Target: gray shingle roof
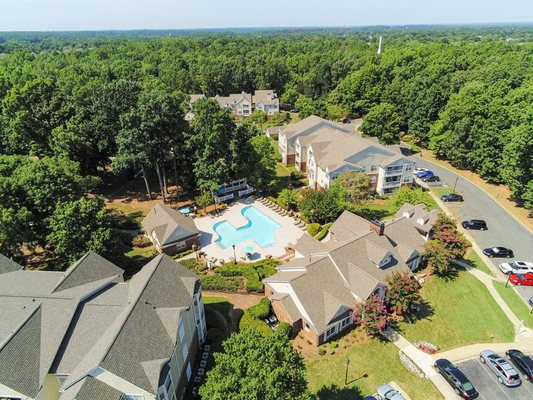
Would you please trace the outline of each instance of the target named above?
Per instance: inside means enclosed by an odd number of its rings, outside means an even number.
[[[192,218],[184,215],[170,207],[161,204],[157,204],[148,214],[141,223],[145,232],[150,236],[154,231],[159,242],[163,246],[190,238],[200,234]]]
[[[72,389],[76,390],[76,393],[69,397],[76,400],[120,400],[123,393],[120,391],[95,378],[88,376],[81,381],[79,386]],[[61,400],[64,398],[62,395]]]
[[[55,288],[54,292],[57,292],[108,278],[122,275],[123,270],[99,255],[91,251],[89,251],[70,268],[66,272],[66,276],[59,285]]]
[[[17,271],[22,269],[23,267],[18,264],[10,259],[1,254],[0,255],[0,274]]]

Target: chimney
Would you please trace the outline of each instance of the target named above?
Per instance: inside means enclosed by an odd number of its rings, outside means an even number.
[[[376,232],[379,236],[382,236],[384,233],[385,228],[385,224],[382,222],[378,220],[374,220],[370,221],[370,230],[372,230]]]

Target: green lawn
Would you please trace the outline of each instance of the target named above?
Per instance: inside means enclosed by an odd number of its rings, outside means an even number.
[[[478,269],[483,272],[491,276],[494,276],[494,273],[492,271],[486,264],[471,247],[467,250],[467,254],[466,261],[470,263],[473,267]]]
[[[512,324],[494,300],[484,285],[471,274],[465,271],[459,271],[455,280],[446,280],[435,277],[423,285],[422,293],[425,300],[429,302],[431,309],[426,318],[412,324],[400,323],[402,333],[412,344],[422,339],[434,344],[444,350],[475,343],[514,341],[514,329]]]
[[[440,198],[442,196],[453,192],[453,187],[442,187],[430,186],[430,190],[436,195]]]
[[[404,367],[399,359],[398,348],[389,342],[381,342],[377,340],[372,341],[351,347],[343,354],[316,360],[307,363],[307,376],[310,390],[315,394],[319,400],[333,399],[338,400],[361,400],[365,396],[372,395],[377,387],[394,380],[405,390],[412,400],[431,400],[442,399],[441,395],[430,381],[421,379],[415,376]],[[349,385],[344,387],[346,357],[350,358],[348,381]]]
[[[506,288],[504,282],[493,281],[493,284],[497,291],[519,319],[524,321],[524,325],[528,327],[533,328],[533,314],[531,314],[531,309],[523,301],[520,297],[518,293],[510,286]]]

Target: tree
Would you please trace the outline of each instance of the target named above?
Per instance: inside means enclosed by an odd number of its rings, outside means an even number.
[[[30,212],[25,207],[18,209],[0,207],[0,253],[8,257],[17,257],[21,255],[21,245],[34,239],[30,228],[32,217]]]
[[[111,241],[111,231],[109,223],[107,211],[101,198],[93,199],[83,198],[79,200],[68,202],[62,202],[58,204],[53,215],[49,219],[49,232],[47,239],[54,247],[53,252],[66,259],[70,263],[75,261],[88,251],[91,250],[102,255],[109,253],[109,248]]]
[[[387,103],[383,103],[371,108],[368,114],[365,117],[360,129],[367,135],[377,137],[382,144],[394,144],[399,143],[400,127],[400,121],[393,105]]]
[[[385,300],[391,311],[399,315],[409,314],[414,306],[420,302],[421,298],[420,291],[421,287],[418,281],[412,277],[409,273],[405,272],[405,273],[396,272],[386,277],[387,285],[387,290]]]
[[[387,310],[387,308],[377,294],[374,294],[367,300],[356,304],[353,311],[353,317],[354,323],[361,326],[369,336],[376,336],[382,333],[391,321],[391,317]]]
[[[356,204],[360,204],[369,197],[369,177],[365,173],[353,172],[351,171],[340,174],[333,182],[332,187],[338,188],[344,201],[347,203]]]
[[[338,191],[334,190],[308,190],[303,194],[303,198],[301,202],[298,206],[299,209],[306,218],[311,222],[316,222],[323,224],[331,221],[338,217],[342,210],[342,205]]]
[[[394,207],[398,209],[402,206],[407,203],[414,205],[423,204],[430,209],[435,207],[435,203],[431,197],[428,193],[424,192],[422,188],[413,189],[406,186],[401,186],[391,197],[391,203]]]
[[[286,188],[282,189],[278,196],[278,201],[282,204],[289,210],[293,208],[296,205],[297,201],[297,194],[295,190],[293,189]]]
[[[449,272],[450,268],[450,264],[448,258],[447,251],[444,247],[439,241],[435,240],[431,240],[426,243],[425,248],[425,257],[428,265],[431,269],[433,274],[440,275],[444,275]]]
[[[213,198],[212,194],[208,191],[204,191],[201,195],[196,197],[195,201],[200,209],[204,209],[208,207],[209,205],[213,204]]]
[[[251,137],[250,143],[252,148],[252,155],[250,159],[252,162],[248,170],[249,182],[255,187],[267,190],[271,188],[276,183],[276,168],[275,153],[269,139],[263,135]]]
[[[432,238],[437,241],[442,245],[446,252],[447,259],[459,259],[463,257],[470,244],[466,239],[462,233],[457,230],[456,221],[442,212],[435,223],[433,228],[435,232]]]
[[[207,380],[200,388],[199,394],[204,398],[214,400],[234,399],[239,400],[255,399],[272,400],[305,400],[310,399],[305,376],[305,366],[301,356],[292,346],[288,340],[284,331],[276,332],[266,337],[255,329],[248,329],[234,334],[222,344],[224,351],[214,354],[215,364],[212,370],[207,373]]]
[[[217,103],[213,100],[207,99],[202,99],[194,103],[194,117],[192,123],[192,131],[187,139],[188,147],[193,155],[193,169],[196,180],[197,187],[203,190],[213,190],[231,178],[229,169],[232,164],[232,154],[231,147],[236,129],[235,124],[230,114],[225,110],[221,109]]]

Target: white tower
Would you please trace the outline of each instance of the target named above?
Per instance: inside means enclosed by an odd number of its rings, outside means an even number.
[[[379,39],[379,44],[378,48],[377,53],[379,56],[382,52],[382,36],[380,36]]]

